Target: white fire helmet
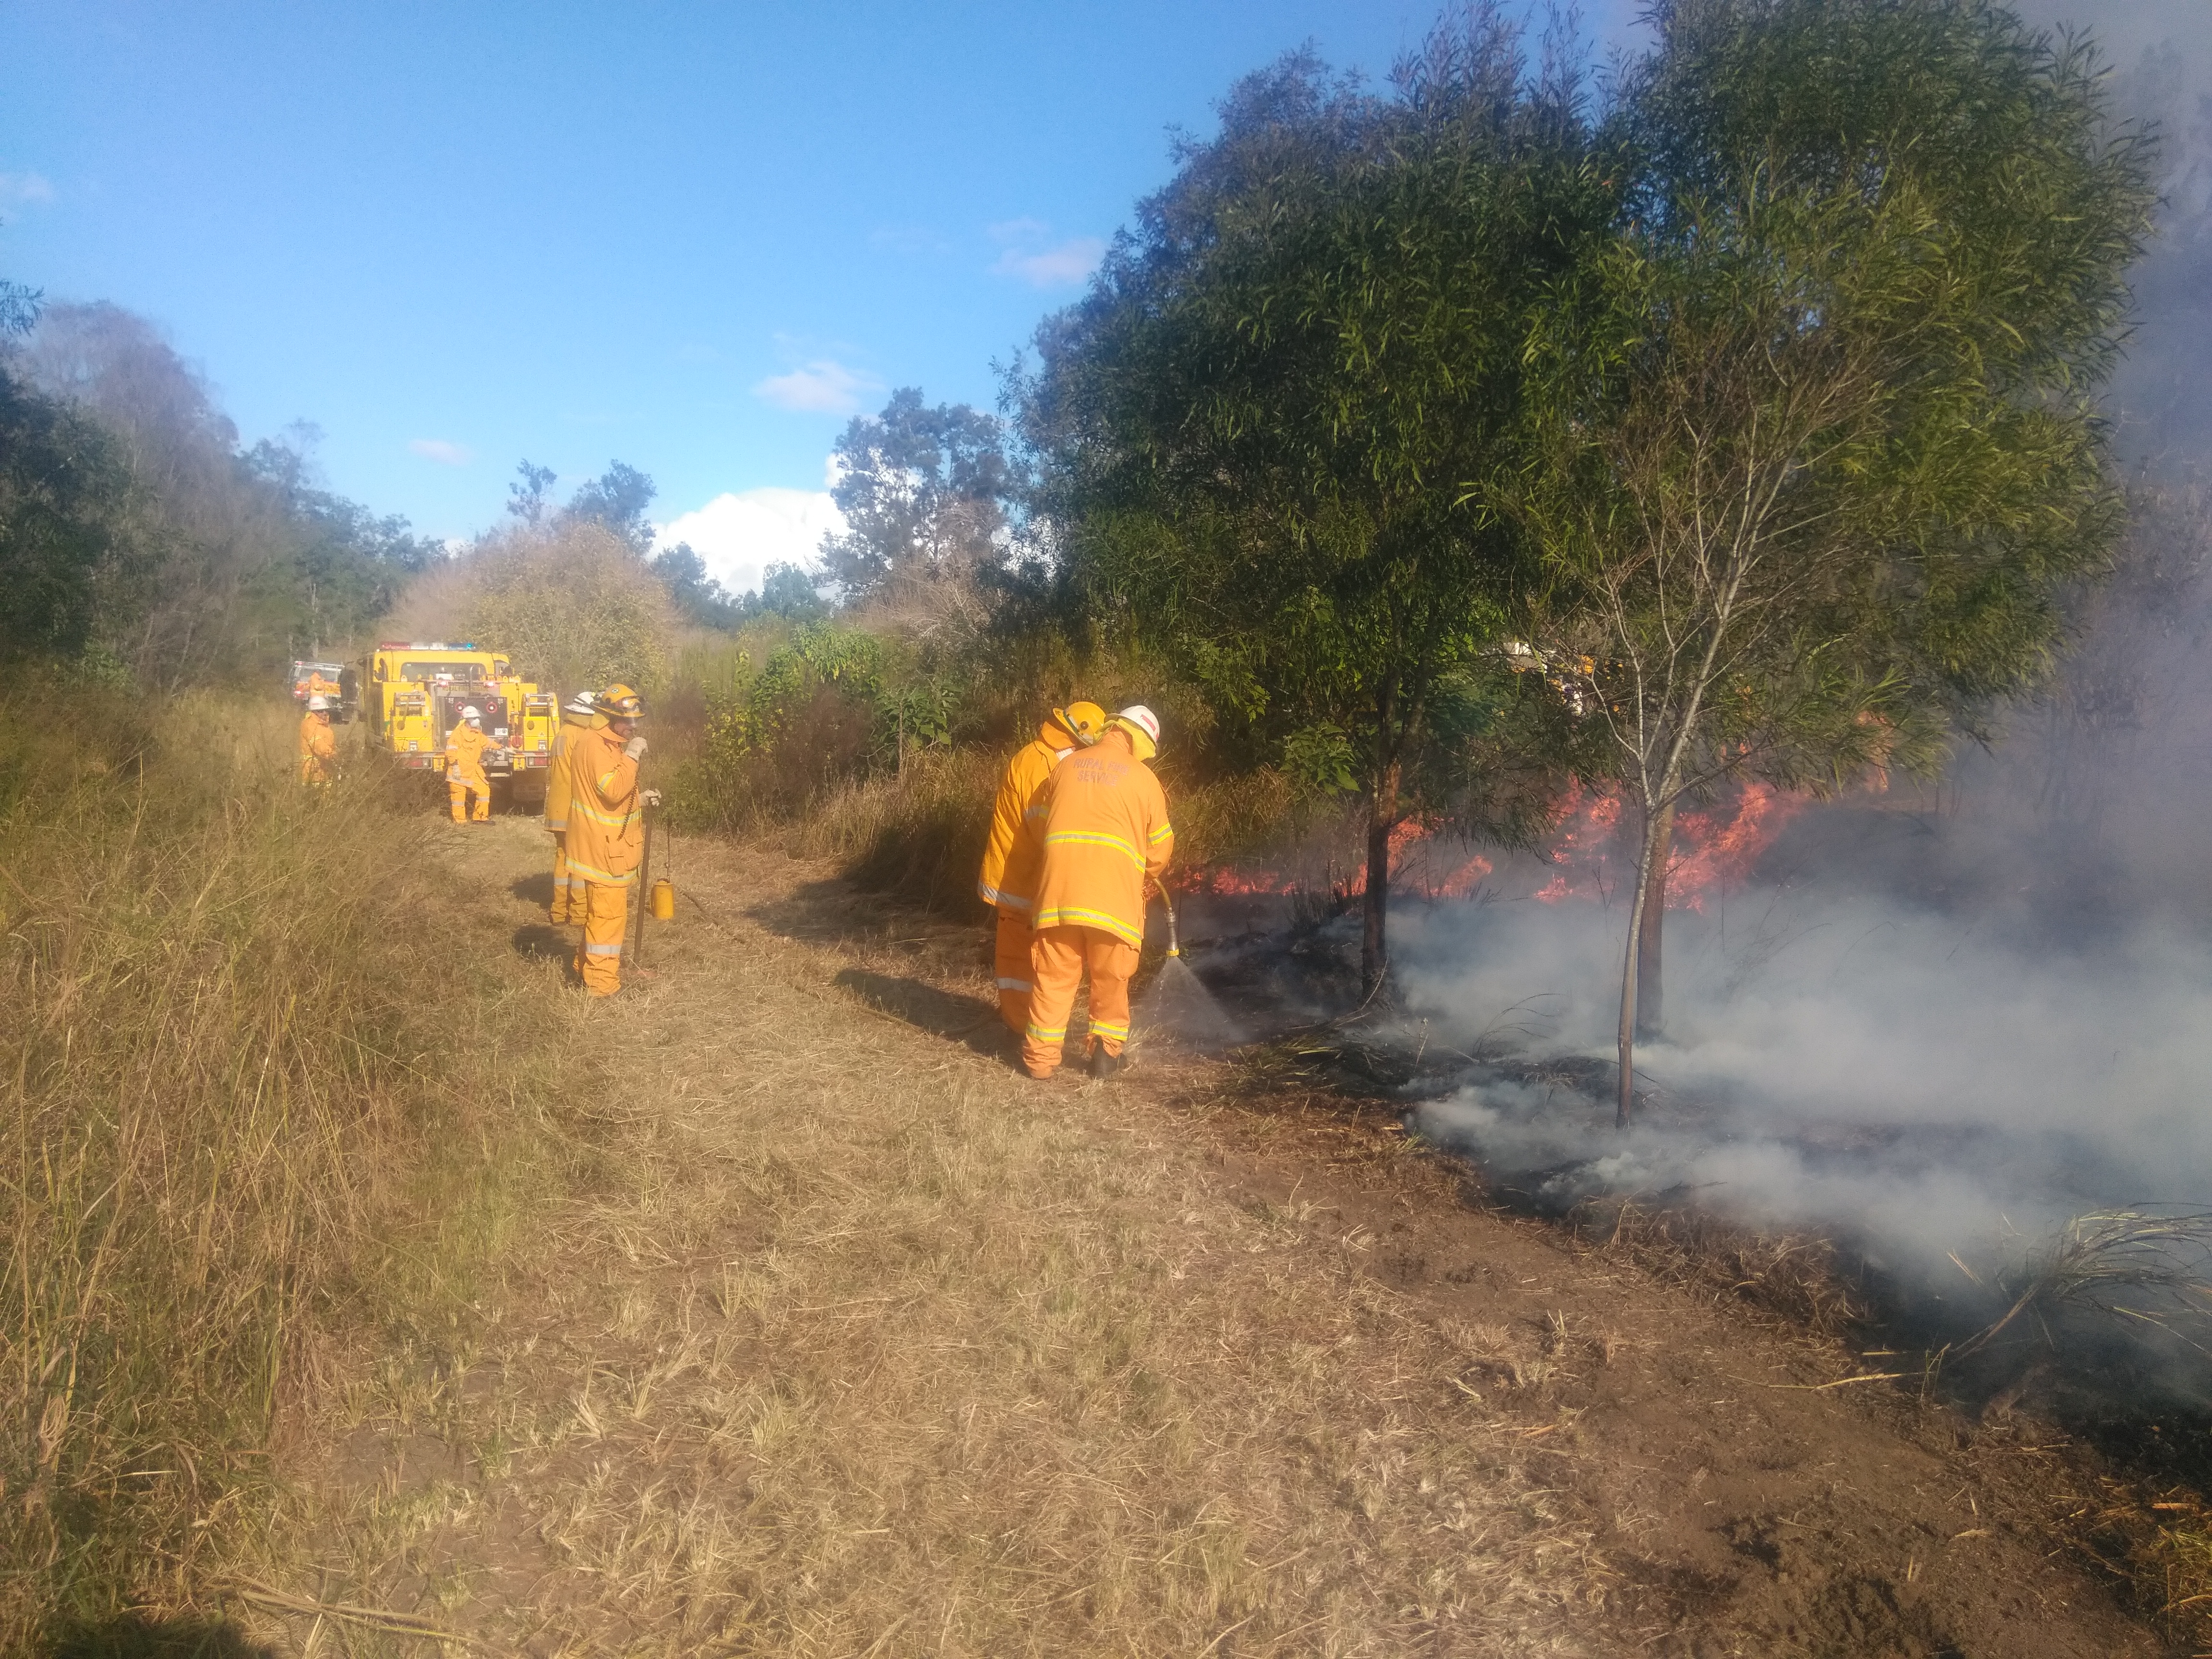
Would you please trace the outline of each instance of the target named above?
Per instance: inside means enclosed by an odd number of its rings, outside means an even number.
[[[565,712],[577,715],[588,717],[595,713],[595,694],[588,690],[578,692],[565,707]]]
[[[482,718],[480,709],[473,705],[464,706],[461,713],[463,719],[471,721],[477,721]]]
[[[1115,716],[1115,721],[1127,728],[1133,738],[1140,739],[1136,745],[1139,759],[1149,760],[1158,752],[1161,730],[1158,718],[1148,707],[1139,704],[1124,708]]]
[[[307,708],[309,712],[320,713],[328,711],[330,707],[327,696],[319,694],[309,697],[307,703]]]

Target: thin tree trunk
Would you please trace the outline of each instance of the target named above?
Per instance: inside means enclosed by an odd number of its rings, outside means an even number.
[[[1661,1036],[1664,1028],[1662,960],[1662,939],[1675,804],[1670,801],[1659,813],[1651,841],[1650,893],[1642,928],[1637,973],[1636,1036],[1646,1042]]]
[[[1383,768],[1372,799],[1368,832],[1362,951],[1363,992],[1370,996],[1381,982],[1388,969],[1387,923],[1391,833],[1396,825],[1400,779],[1400,764],[1394,759]]]
[[[1626,1128],[1633,1114],[1633,1059],[1638,1000],[1638,970],[1644,923],[1652,891],[1653,850],[1661,826],[1661,815],[1655,814],[1649,822],[1642,842],[1636,893],[1630,916],[1618,1027],[1619,1085],[1616,1109],[1616,1128]]]

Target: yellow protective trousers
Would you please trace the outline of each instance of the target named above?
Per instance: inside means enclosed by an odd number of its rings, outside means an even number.
[[[1078,926],[1057,926],[1036,930],[1031,950],[1032,994],[1022,1054],[1024,1069],[1031,1078],[1048,1079],[1058,1066],[1079,981],[1087,968],[1091,980],[1089,1048],[1103,1047],[1109,1054],[1118,1055],[1128,1036],[1130,1023],[1128,983],[1139,963],[1139,949],[1103,929]]]
[[[553,883],[549,919],[555,926],[583,921],[585,914],[583,888],[585,884],[580,878],[572,880],[565,849],[563,832],[556,830],[553,834]]]
[[[1032,935],[1026,915],[1000,908],[998,913],[994,948],[994,972],[1000,1012],[1006,1025],[1018,1035],[1025,1032],[1029,1018],[1032,984],[1031,951]]]
[[[489,815],[490,796],[489,782],[481,778],[464,780],[448,777],[449,801],[453,820],[456,823],[488,822]],[[472,816],[465,811],[470,791],[475,792],[476,797]]]
[[[586,990],[594,996],[612,995],[620,987],[620,959],[627,928],[629,884],[612,885],[578,881],[572,882],[572,894],[580,894],[580,900],[572,898],[572,905],[580,902],[584,936],[574,964]]]

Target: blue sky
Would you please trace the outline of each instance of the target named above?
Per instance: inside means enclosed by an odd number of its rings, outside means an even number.
[[[318,459],[331,487],[442,537],[468,535],[497,520],[518,459],[556,467],[564,491],[620,458],[659,481],[658,515],[691,531],[734,580],[819,536],[824,457],[844,419],[899,384],[988,406],[991,361],[1024,343],[1040,315],[1074,296],[1099,245],[1166,173],[1166,129],[1207,125],[1212,103],[1235,77],[1310,38],[1331,61],[1380,74],[1435,14],[1430,0],[1057,0],[1053,3],[416,3],[398,0],[9,0],[0,10],[0,271],[62,299],[109,299],[155,319],[208,379],[249,441],[306,418],[325,432]],[[1618,33],[1632,0],[1585,4],[1593,24]]]

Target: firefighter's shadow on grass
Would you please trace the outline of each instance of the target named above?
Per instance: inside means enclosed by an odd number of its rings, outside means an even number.
[[[829,878],[803,882],[787,895],[749,906],[744,914],[777,936],[808,943],[841,943],[884,929],[892,909],[880,896],[865,894],[844,879]]]
[[[880,1012],[949,1041],[957,1041],[975,1053],[1002,1059],[1008,1052],[1008,1033],[995,1006],[976,998],[949,992],[926,982],[856,969],[845,969],[836,975],[833,981]]]
[[[515,878],[510,884],[510,893],[517,899],[541,907],[550,907],[553,893],[553,878],[550,872]]]
[[[67,1621],[50,1630],[37,1650],[46,1659],[276,1659],[271,1650],[249,1639],[229,1622],[194,1616],[167,1620],[151,1620],[134,1614],[94,1622]]]
[[[516,929],[511,939],[512,949],[526,960],[568,962],[576,955],[574,945],[562,931],[547,924],[526,924]]]

